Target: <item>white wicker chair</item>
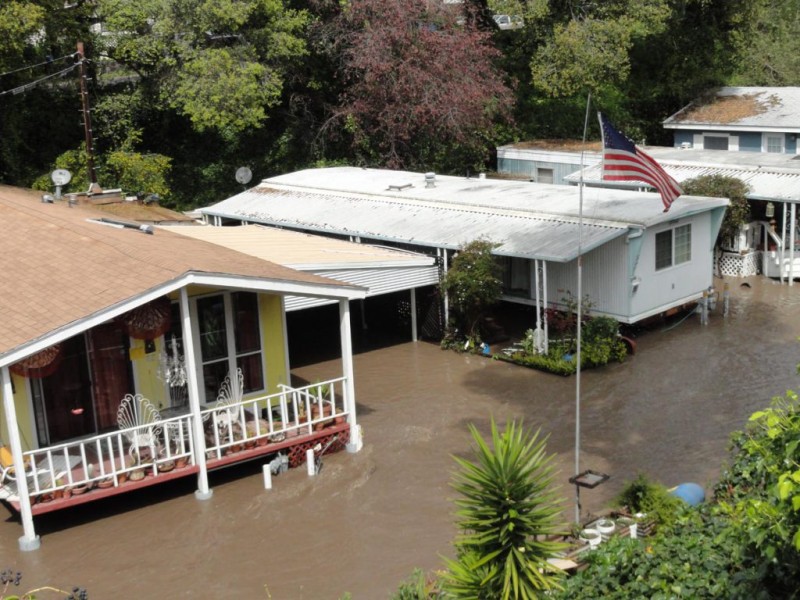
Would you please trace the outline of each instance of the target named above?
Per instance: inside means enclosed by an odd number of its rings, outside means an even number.
[[[162,430],[161,417],[158,411],[148,399],[139,394],[127,394],[122,400],[118,409],[117,418],[119,430],[125,430],[124,434],[130,443],[129,454],[134,458],[141,458],[141,448],[148,448],[153,459],[158,455],[160,444],[159,438]]]

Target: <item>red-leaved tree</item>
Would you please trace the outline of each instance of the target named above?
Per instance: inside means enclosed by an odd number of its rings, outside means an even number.
[[[472,3],[445,4],[440,0],[353,0],[343,6],[334,22],[336,47],[344,90],[326,125],[326,132],[343,131],[351,135],[358,154],[373,164],[393,168],[451,168],[477,166],[485,160],[494,144],[494,128],[509,121],[512,94],[496,64],[499,54],[491,42],[491,32],[478,29]]]

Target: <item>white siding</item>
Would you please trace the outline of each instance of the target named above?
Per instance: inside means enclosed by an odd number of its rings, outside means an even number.
[[[634,275],[641,280],[637,292],[632,296],[631,314],[634,319],[640,319],[663,311],[669,308],[702,296],[702,291],[713,284],[713,262],[710,213],[702,213],[689,218],[678,219],[670,223],[665,223],[645,231],[641,252]],[[659,271],[655,271],[655,237],[658,232],[686,224],[692,223],[692,258],[690,262],[667,268]]]
[[[623,322],[627,322],[629,295],[629,281],[627,273],[627,247],[626,238],[622,236],[584,255],[582,272],[583,276],[582,288],[584,297],[591,303],[590,314],[611,316]],[[563,299],[570,293],[577,300],[577,260],[564,264],[548,263],[548,306],[557,305],[563,307]]]

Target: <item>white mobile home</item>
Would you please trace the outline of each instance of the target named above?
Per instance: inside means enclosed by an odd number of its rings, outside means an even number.
[[[528,182],[456,177],[399,171],[338,167],[301,171],[267,179],[255,187],[200,211],[211,225],[255,223],[334,236],[357,241],[393,245],[437,255],[445,269],[452,255],[468,241],[481,238],[497,243],[495,253],[505,268],[505,300],[537,306],[537,325],[544,308],[564,308],[566,299],[577,294],[577,257],[583,255],[583,293],[591,300],[593,313],[609,315],[624,323],[633,323],[697,299],[712,285],[713,248],[728,200],[683,196],[664,214],[658,195],[652,193],[540,184]]]

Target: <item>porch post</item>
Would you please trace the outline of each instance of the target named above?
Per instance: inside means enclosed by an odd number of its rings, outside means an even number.
[[[547,261],[542,260],[542,288],[543,300],[542,304],[543,308],[544,336],[544,351],[546,355],[549,351],[549,331],[546,307],[547,309],[547,300],[548,296],[547,289]]]
[[[19,500],[21,521],[23,526],[23,535],[18,540],[20,551],[32,551],[40,548],[40,538],[35,534],[29,493],[22,452],[21,443],[17,420],[10,375],[8,367],[2,367],[2,376],[3,397],[8,435],[8,439],[12,453]]]
[[[199,500],[209,499],[214,492],[209,489],[206,456],[205,439],[199,403],[199,392],[195,359],[193,334],[187,290],[184,286],[180,291],[180,306],[184,347],[184,357],[187,374],[187,382],[190,410],[192,417],[194,444],[195,464],[199,467],[198,476],[198,488],[195,492],[195,497]]]
[[[345,379],[345,400],[348,412],[348,422],[350,426],[350,441],[347,445],[347,452],[359,452],[363,446],[360,427],[357,423],[352,352],[351,328],[349,303],[347,299],[339,299],[340,327],[340,342],[341,346],[343,375]]]
[[[795,274],[794,263],[794,255],[796,232],[796,204],[791,202],[790,240],[789,265],[790,265],[789,272],[789,286],[793,286]]]
[[[539,260],[534,258],[533,265],[534,277],[536,312],[536,329],[539,335],[539,340],[536,340],[537,344],[536,348],[537,352],[541,351],[542,347],[541,339],[542,335],[542,312],[540,288],[539,267]]]
[[[446,331],[449,323],[449,296],[445,290],[443,298],[444,308],[444,319],[445,321],[443,329]],[[448,257],[446,248],[442,248],[443,258],[443,276],[447,275],[449,266],[448,265]]]
[[[416,289],[411,287],[410,294],[410,306],[411,316],[412,342],[418,342],[417,321],[416,296]]]

